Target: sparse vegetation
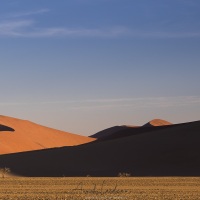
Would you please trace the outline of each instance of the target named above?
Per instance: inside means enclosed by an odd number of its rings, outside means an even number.
[[[0,179],[0,200],[44,200],[97,200],[101,199],[106,200],[112,199],[113,200],[119,199],[124,200],[151,200],[155,199],[162,200],[174,199],[191,200],[195,200],[200,199],[199,195],[200,193],[200,178],[137,178],[133,177],[125,178],[127,177],[119,178],[95,178],[93,177],[75,178],[13,178],[9,177],[11,178]]]
[[[132,175],[129,173],[124,173],[126,172],[121,173],[121,171],[118,175],[118,177],[130,177]]]
[[[6,168],[0,168],[0,173],[3,179],[4,177],[5,179],[6,173],[7,175],[10,171],[10,169],[5,167]]]

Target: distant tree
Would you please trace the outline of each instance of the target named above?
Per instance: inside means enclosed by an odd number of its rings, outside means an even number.
[[[6,168],[0,168],[0,173],[3,179],[4,177],[5,179],[6,173],[7,175],[10,171],[10,169],[5,167]]]

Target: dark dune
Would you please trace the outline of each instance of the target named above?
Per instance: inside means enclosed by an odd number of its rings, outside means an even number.
[[[140,134],[147,132],[160,130],[163,129],[168,128],[173,124],[164,120],[158,119],[154,119],[142,126],[117,126],[106,129],[95,134],[89,137],[95,138],[99,139],[94,142],[97,142],[106,140],[110,140],[118,138],[130,136]]]
[[[96,133],[90,136],[90,137],[100,139],[100,138],[104,138],[114,134],[119,131],[121,131],[127,129],[127,126],[113,126],[115,127],[111,127]]]
[[[134,127],[136,128],[132,127],[127,127],[122,130],[117,130],[119,131],[114,132],[111,134],[107,134],[103,135],[96,140],[95,142],[98,142],[107,140],[111,140],[115,139],[120,138],[131,136],[145,133],[153,131],[158,131],[164,129],[169,128],[169,126],[160,126],[156,127]]]
[[[88,175],[95,176],[116,176],[120,172],[125,172],[130,173],[134,176],[200,176],[200,121],[174,125],[159,129],[155,126],[150,132],[148,128],[141,134],[129,135],[131,136],[118,138],[114,140],[108,140],[89,143],[78,146],[57,148],[51,149],[27,152],[4,155],[0,155],[0,167],[9,167],[13,173],[23,176],[84,176]]]

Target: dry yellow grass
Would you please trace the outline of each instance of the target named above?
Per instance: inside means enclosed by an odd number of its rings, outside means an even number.
[[[87,200],[104,200],[115,199],[128,200],[137,199],[135,200],[145,199],[149,200],[154,199],[168,199],[172,200],[176,199],[185,200],[191,199],[196,200],[200,199],[200,178],[131,178],[133,177],[125,178],[99,178],[87,177],[85,178],[5,178],[0,179],[0,199],[11,200],[11,199],[20,200],[47,200],[51,199],[62,200],[80,200],[78,199]]]

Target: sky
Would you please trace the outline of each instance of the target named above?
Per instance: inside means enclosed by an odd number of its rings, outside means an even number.
[[[112,126],[119,125],[142,125],[155,118],[160,118],[175,123],[179,123],[200,120],[200,4],[200,0],[1,0],[0,13],[0,114],[28,120],[57,129],[83,135],[90,135]]]

